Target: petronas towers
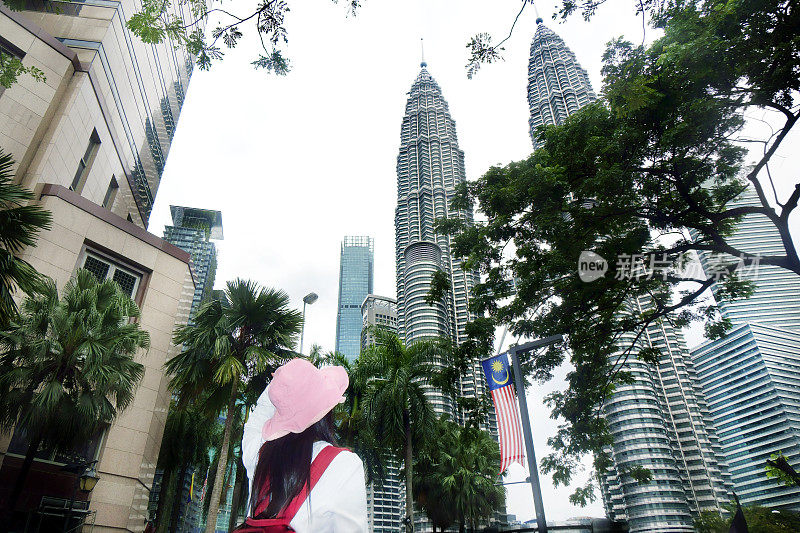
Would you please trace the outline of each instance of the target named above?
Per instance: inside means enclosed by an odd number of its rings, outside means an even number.
[[[650,327],[636,345],[624,368],[633,376],[632,382],[620,385],[602,407],[613,441],[607,449],[613,464],[600,474],[602,496],[608,517],[629,522],[630,532],[693,532],[693,519],[700,511],[717,510],[730,498],[730,477],[721,458],[719,442],[708,420],[709,414],[692,361],[681,332],[668,323],[660,322]],[[563,40],[539,20],[530,51],[528,93],[530,134],[535,150],[541,145],[536,132],[539,126],[562,124],[569,116],[596,99],[587,74]],[[651,483],[639,484],[625,474],[636,465],[647,468],[653,475]],[[656,348],[662,355],[655,366],[639,360],[635,355],[643,348]],[[641,312],[651,304],[647,301],[629,301],[632,310]],[[619,354],[635,339],[631,336],[620,340]]]

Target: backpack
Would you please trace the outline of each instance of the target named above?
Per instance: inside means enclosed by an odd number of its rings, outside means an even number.
[[[332,446],[325,446],[318,454],[311,464],[309,483],[305,485],[297,495],[277,517],[268,519],[247,518],[243,524],[236,529],[234,533],[283,533],[296,531],[289,524],[295,516],[324,472],[336,456],[345,449]],[[259,503],[254,515],[256,516],[265,510],[270,501],[266,498]]]

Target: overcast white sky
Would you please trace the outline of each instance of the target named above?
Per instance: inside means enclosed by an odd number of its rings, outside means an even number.
[[[299,309],[302,297],[312,290],[319,294],[319,302],[308,308],[305,347],[317,342],[326,349],[334,348],[340,242],[345,235],[369,235],[375,238],[375,293],[395,296],[394,213],[396,202],[396,160],[407,93],[420,68],[420,38],[424,36],[427,67],[442,88],[456,122],[460,146],[465,152],[468,179],[476,179],[491,166],[525,158],[531,152],[526,95],[528,53],[535,26],[534,10],[527,8],[506,47],[505,61],[484,67],[473,81],[465,79],[466,43],[472,35],[486,30],[496,37],[504,37],[521,4],[520,0],[366,0],[357,17],[346,17],[344,7],[327,0],[292,1],[287,23],[292,70],[287,77],[274,77],[249,66],[260,50],[252,39],[246,39],[209,72],[194,71],[151,219],[150,231],[161,236],[172,204],[222,210],[225,239],[217,244],[220,255],[216,287],[238,276],[286,290]],[[549,19],[557,3],[549,0],[537,3],[541,16],[571,47],[599,93],[601,57],[606,42],[620,34],[637,43],[643,39],[641,19],[634,16],[633,1],[619,0],[606,4],[589,24],[577,16],[562,24]],[[563,386],[563,373],[544,387],[537,385],[528,390],[538,458],[547,453],[546,440],[556,426],[541,403],[543,395]],[[584,509],[572,507],[567,500],[570,489],[555,490],[547,477],[542,486],[549,521],[589,515],[604,516],[600,501]],[[534,517],[529,485],[519,484],[508,487],[508,510],[524,520]],[[515,464],[507,481],[524,480],[525,470]],[[239,0],[231,6],[250,5]]]

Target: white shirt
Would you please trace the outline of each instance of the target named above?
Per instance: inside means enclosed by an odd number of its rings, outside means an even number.
[[[303,505],[289,524],[299,533],[367,533],[367,512],[365,479],[362,461],[355,453],[344,451],[336,456],[320,478]],[[253,489],[252,482],[258,460],[259,451],[264,442],[262,435],[263,425],[275,414],[275,409],[268,397],[268,386],[250,413],[244,428],[242,444],[242,457],[249,481],[251,494]],[[322,449],[330,444],[322,441],[314,443],[312,451],[312,461]]]

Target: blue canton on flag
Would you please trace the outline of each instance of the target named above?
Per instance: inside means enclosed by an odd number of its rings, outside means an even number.
[[[500,474],[504,472],[515,461],[524,466],[525,455],[521,429],[521,424],[515,389],[512,384],[507,354],[504,353],[482,361],[482,365],[490,393],[495,407],[501,456]]]
[[[486,378],[489,390],[492,391],[511,384],[510,374],[508,360],[506,352],[482,361],[483,368]]]

